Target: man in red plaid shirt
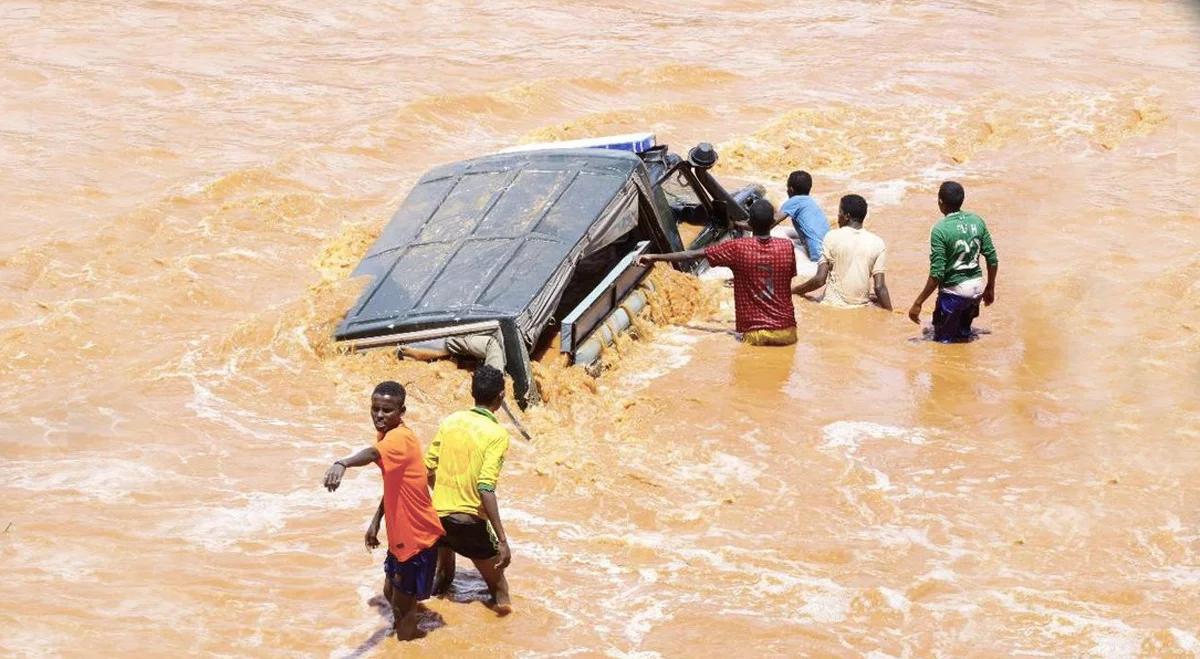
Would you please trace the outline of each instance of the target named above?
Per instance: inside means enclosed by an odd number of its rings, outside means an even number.
[[[749,224],[755,236],[730,240],[700,250],[644,255],[639,258],[640,266],[659,261],[678,262],[704,257],[713,266],[728,266],[733,273],[736,329],[744,342],[753,345],[789,345],[797,342],[796,325],[791,290],[791,280],[796,274],[796,262],[792,241],[781,238],[771,238],[770,231],[774,222],[774,209],[766,199],[758,199],[751,206]]]

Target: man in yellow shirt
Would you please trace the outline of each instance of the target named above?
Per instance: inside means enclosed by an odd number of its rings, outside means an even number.
[[[504,616],[512,611],[507,581],[504,572],[512,557],[498,510],[495,488],[509,444],[509,435],[496,419],[495,412],[501,407],[505,386],[503,372],[485,364],[478,367],[473,376],[471,388],[476,407],[454,413],[444,419],[426,453],[424,460],[433,494],[432,501],[446,534],[439,545],[438,570],[435,592],[447,591],[454,577],[456,553],[472,560],[485,581],[494,600],[497,613]]]

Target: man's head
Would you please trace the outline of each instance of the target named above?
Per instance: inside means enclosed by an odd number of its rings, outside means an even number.
[[[475,371],[472,378],[472,394],[476,405],[490,409],[494,411],[500,407],[504,394],[505,385],[503,372],[493,367],[485,364],[479,366]]]
[[[401,424],[405,408],[406,392],[402,385],[393,381],[385,381],[380,383],[375,387],[371,400],[371,414],[374,425],[377,431],[385,433],[395,428]]]
[[[749,209],[749,224],[755,236],[765,237],[770,235],[770,231],[774,224],[774,209],[771,203],[765,199],[755,199]]]
[[[787,183],[788,196],[805,195],[810,194],[812,186],[812,177],[808,172],[801,170],[795,170],[789,175]]]
[[[839,226],[855,225],[861,226],[865,219],[868,209],[868,203],[862,196],[855,194],[850,194],[842,197],[840,201],[838,220]]]
[[[960,211],[965,198],[965,192],[962,185],[954,181],[946,181],[941,184],[938,194],[938,202],[939,208],[943,214],[948,214]]]

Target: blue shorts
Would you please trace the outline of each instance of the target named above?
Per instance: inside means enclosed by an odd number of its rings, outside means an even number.
[[[973,337],[972,322],[979,314],[979,299],[963,297],[939,291],[933,313],[934,340],[945,343],[970,341]]]
[[[407,560],[402,562],[395,558],[389,551],[383,565],[385,574],[392,587],[403,594],[414,598],[418,601],[428,599],[432,593],[437,561],[437,550],[435,546],[421,551]]]

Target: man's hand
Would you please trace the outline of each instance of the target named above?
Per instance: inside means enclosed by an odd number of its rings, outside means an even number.
[[[918,303],[914,303],[908,312],[908,316],[911,321],[919,325],[920,323],[921,304]]]
[[[365,534],[365,544],[368,550],[371,550],[379,547],[380,543],[378,539],[379,525],[373,521],[369,526]]]
[[[638,257],[636,264],[640,267],[647,267],[653,264],[654,260],[652,255],[647,254],[643,254]]]
[[[498,542],[498,554],[496,566],[498,570],[503,570],[507,568],[511,562],[511,551],[506,540]]]
[[[345,466],[339,462],[335,462],[327,471],[324,480],[324,485],[328,491],[333,492],[339,487],[342,477],[346,470]]]
[[[994,287],[989,285],[985,289],[983,293],[982,299],[985,306],[990,306],[994,302],[995,298],[995,294]]]

